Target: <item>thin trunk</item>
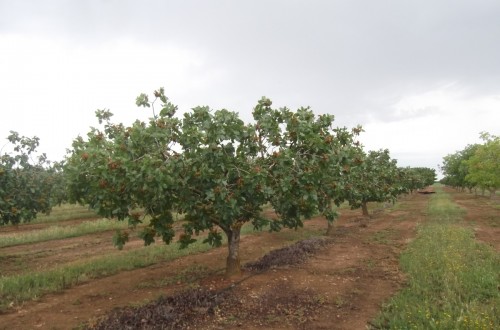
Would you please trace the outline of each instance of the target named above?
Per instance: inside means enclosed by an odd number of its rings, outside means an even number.
[[[327,221],[327,229],[326,233],[327,237],[328,235],[332,235],[334,231],[334,226],[333,222]]]
[[[323,209],[323,214],[325,217],[327,221],[327,229],[325,235],[332,235],[334,232],[334,222],[337,216],[336,212],[334,212],[332,208],[332,204],[331,200],[327,202],[327,204],[324,211]]]
[[[493,199],[496,195],[496,189],[489,189],[490,193],[490,198]]]
[[[361,206],[362,210],[363,217],[364,216],[369,216],[368,210],[367,203],[366,201],[363,201]]]
[[[230,277],[242,274],[241,273],[239,250],[240,236],[241,226],[235,226],[225,232],[227,236],[228,240],[228,256],[226,262],[226,277]]]

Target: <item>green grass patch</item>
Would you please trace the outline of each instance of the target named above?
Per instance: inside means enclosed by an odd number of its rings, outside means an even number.
[[[29,223],[49,223],[63,221],[80,219],[84,219],[95,218],[99,217],[94,211],[86,207],[80,205],[72,204],[63,204],[59,206],[55,206],[52,210],[49,215],[43,214],[38,214],[36,219],[35,219]]]
[[[49,270],[18,275],[0,277],[0,310],[20,303],[29,300],[36,299],[49,292],[56,292],[83,282],[98,278],[112,275],[122,271],[145,267],[159,262],[172,260],[186,255],[200,253],[208,250],[212,247],[199,241],[189,246],[189,248],[180,250],[177,244],[168,245],[160,244],[155,244],[136,250],[121,253],[117,255],[102,257],[91,260],[69,264]]]
[[[408,205],[406,203],[402,203],[399,201],[397,201],[389,207],[389,211],[395,211],[404,210],[408,208]]]
[[[339,210],[350,210],[351,208],[348,202],[344,202],[340,204],[337,208]]]
[[[97,219],[99,220],[85,221],[75,226],[63,226],[57,225],[48,227],[44,229],[22,232],[14,232],[6,234],[0,236],[0,247],[5,247],[32,243],[76,237],[85,235],[104,231],[128,228],[128,221],[118,221],[114,219]]]
[[[373,323],[376,328],[389,329],[496,329],[500,327],[500,257],[495,251],[486,245],[476,241],[471,230],[458,225],[461,221],[464,211],[452,202],[448,195],[437,189],[437,194],[431,198],[429,206],[429,221],[420,227],[417,237],[401,256],[401,268],[409,275],[408,285],[386,305],[380,315]]]
[[[123,271],[144,267],[161,262],[168,261],[184,256],[204,252],[212,249],[210,245],[202,243],[203,237],[185,249],[180,250],[178,244],[165,245],[161,243],[151,245],[138,250],[124,251],[115,255],[95,258],[91,260],[80,261],[43,271],[7,276],[0,276],[0,311],[19,304],[25,301],[37,299],[47,293],[57,292],[78,284],[94,279],[116,274]],[[158,287],[168,284],[172,281],[193,281],[201,269],[205,273],[207,269],[195,268],[187,270],[174,279],[163,282],[144,283],[145,286]],[[296,231],[292,230],[285,230],[275,234],[282,235],[287,241],[304,239],[318,235],[319,231],[301,229]],[[258,234],[250,224],[246,224],[242,229],[241,235]],[[226,243],[225,236],[222,244]]]
[[[438,188],[435,194],[431,196],[428,207],[428,214],[430,219],[433,223],[442,224],[449,224],[458,223],[462,221],[462,219],[466,212],[465,210],[453,202],[448,194],[443,192],[442,190]]]
[[[389,229],[382,230],[374,233],[370,238],[369,240],[375,243],[381,244],[388,245],[393,241],[394,237],[397,233],[397,231],[393,229],[389,228]]]

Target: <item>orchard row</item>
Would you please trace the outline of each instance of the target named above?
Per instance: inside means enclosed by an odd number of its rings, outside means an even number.
[[[43,155],[34,162],[31,158],[38,145],[38,138],[29,139],[12,132],[9,140],[14,146],[14,152],[0,156],[0,223],[5,224],[32,220],[38,212],[49,212],[52,205],[63,201],[87,205],[102,216],[127,221],[133,227],[149,217],[150,223],[140,234],[147,245],[159,238],[169,244],[176,235],[173,228],[173,212],[184,215],[183,231],[179,240],[181,247],[187,247],[200,232],[207,232],[205,243],[221,245],[224,234],[228,241],[227,275],[240,272],[239,244],[241,227],[249,222],[257,229],[277,230],[302,227],[303,221],[317,215],[325,216],[330,228],[337,215],[336,208],[345,201],[353,208],[361,208],[364,215],[368,215],[367,202],[393,202],[398,196],[432,184],[435,179],[435,170],[427,168],[400,168],[387,150],[365,152],[357,140],[362,128],[335,127],[333,115],[315,115],[310,108],[301,108],[295,111],[285,108],[275,109],[267,97],[259,100],[253,111],[253,122],[245,123],[236,112],[198,107],[178,117],[176,106],[169,101],[162,88],[154,92],[152,102],[145,93],[137,97],[137,105],[152,109],[153,117],[147,122],[136,121],[130,126],[112,122],[112,113],[107,110],[96,111],[100,126],[91,129],[86,138],[79,137],[73,141],[72,147],[63,163],[49,163]],[[115,236],[115,243],[121,247],[129,237],[125,232]],[[270,205],[277,216],[265,217],[262,209]]]
[[[488,190],[492,198],[496,195],[496,191],[500,188],[500,137],[492,135],[488,133],[480,133],[484,144],[475,144],[466,146],[464,149],[448,155],[444,157],[443,161],[442,170],[445,176],[441,182],[459,189],[467,189],[471,191],[479,189],[483,191]]]

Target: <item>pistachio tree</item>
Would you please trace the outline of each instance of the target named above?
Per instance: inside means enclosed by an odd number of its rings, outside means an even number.
[[[103,109],[96,113],[103,128],[92,128],[85,139],[80,137],[74,141],[65,169],[72,201],[90,205],[101,215],[126,220],[133,226],[143,221],[147,215],[152,219],[140,234],[146,244],[151,244],[159,236],[167,244],[175,237],[172,212],[184,214],[183,231],[178,240],[182,248],[194,242],[200,233],[206,231],[204,242],[217,246],[221,245],[224,235],[228,240],[227,275],[240,273],[239,245],[242,225],[249,223],[256,229],[268,228],[275,231],[284,228],[300,228],[303,221],[325,208],[319,201],[319,186],[326,182],[327,172],[318,171],[321,167],[327,170],[333,170],[329,160],[339,156],[333,144],[332,116],[317,117],[306,107],[293,112],[285,108],[273,110],[270,99],[262,98],[253,111],[254,121],[246,124],[237,113],[223,109],[214,111],[207,107],[196,107],[181,117],[176,115],[177,107],[168,100],[163,89],[158,89],[152,102],[145,93],[137,97],[137,105],[154,110],[148,123],[137,121],[129,127],[112,123],[112,113]],[[269,219],[262,216],[262,207],[270,203],[274,208],[279,218]],[[127,233],[118,233],[114,240],[120,247],[127,239]],[[333,200],[335,190],[331,188],[328,197]],[[156,115],[155,106],[159,102],[160,111]]]
[[[39,145],[39,138],[22,136],[11,130],[6,147],[10,151],[0,154],[0,225],[11,224],[16,224],[33,220],[40,213],[49,213],[54,205],[60,202],[64,197],[64,187],[61,180],[62,176],[59,164],[48,161],[45,154],[37,155],[36,150]]]
[[[412,167],[411,169],[420,180],[422,185],[418,188],[423,188],[432,185],[436,180],[437,179],[436,170],[432,168],[424,167]]]
[[[182,160],[174,170],[180,177],[178,188],[177,210],[185,215],[187,222],[184,226],[184,234],[181,240],[182,244],[188,244],[193,241],[193,234],[197,234],[201,231],[208,230],[208,236],[204,241],[217,246],[222,242],[221,230],[228,239],[228,253],[226,269],[228,275],[240,272],[240,263],[239,248],[241,229],[245,223],[250,222],[257,230],[269,223],[261,214],[262,208],[266,203],[271,192],[266,185],[268,170],[257,156],[261,150],[256,139],[254,126],[244,123],[235,112],[220,110],[213,112],[207,107],[198,107],[183,117],[179,142],[182,148]]]
[[[269,170],[267,187],[271,190],[270,201],[280,220],[271,223],[271,228],[283,226],[294,228],[302,226],[302,220],[320,214],[326,218],[328,225],[328,234],[332,229],[332,223],[339,216],[333,206],[338,206],[347,198],[345,186],[350,168],[361,161],[355,156],[362,146],[354,139],[363,130],[359,126],[349,130],[344,127],[340,128],[334,126],[334,116],[327,114],[316,116],[310,108],[301,108],[296,111],[292,111],[287,108],[272,109],[270,100],[262,99],[254,111],[254,117],[257,122],[256,127],[257,137],[261,150],[265,150],[267,156],[261,155]]]
[[[401,182],[404,188],[411,193],[419,189],[421,189],[431,185],[435,182],[436,178],[436,174],[435,169],[423,167],[408,167],[404,168],[400,168],[401,176]]]
[[[466,182],[472,185],[476,185],[483,189],[489,190],[491,198],[493,198],[500,187],[500,137],[492,135],[488,133],[481,133],[484,144],[478,146],[471,157],[463,162],[468,167],[468,172],[465,178]]]
[[[443,162],[440,168],[444,175],[444,178],[440,181],[445,184],[449,185],[457,189],[462,190],[466,188],[470,191],[476,187],[476,183],[466,179],[466,177],[469,172],[469,166],[467,162],[475,153],[480,144],[472,144],[472,145],[468,145],[462,150],[454,152],[456,153],[449,154],[443,157]]]
[[[404,187],[402,178],[403,173],[397,166],[397,161],[391,158],[388,150],[369,151],[367,154],[362,153],[359,156],[362,160],[359,165],[352,168],[349,183],[346,187],[349,191],[347,199],[352,209],[361,208],[363,216],[369,216],[368,208],[367,206],[368,202],[385,202],[394,201],[398,195],[406,191]]]

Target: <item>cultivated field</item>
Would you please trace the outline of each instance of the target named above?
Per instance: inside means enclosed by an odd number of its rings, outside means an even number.
[[[500,200],[458,192],[437,186],[435,194],[414,194],[403,198],[393,206],[370,205],[372,218],[362,218],[359,210],[342,209],[334,235],[325,238],[326,222],[322,217],[306,221],[304,229],[286,230],[278,233],[254,232],[250,228],[244,229],[240,251],[243,264],[257,261],[271,251],[291,245],[298,241],[318,237],[327,239],[318,250],[301,263],[263,268],[247,268],[241,277],[230,279],[223,278],[227,249],[196,244],[185,250],[159,244],[147,247],[132,233],[123,250],[117,250],[112,243],[113,232],[119,228],[126,228],[126,224],[97,218],[91,212],[73,207],[54,210],[53,215],[26,225],[0,227],[0,329],[67,329],[93,327],[104,329],[124,329],[115,323],[120,319],[135,325],[130,328],[160,328],[160,316],[170,317],[172,324],[163,323],[165,328],[228,329],[347,329],[384,328],[491,329],[500,328]],[[169,300],[140,307],[160,297],[175,297]],[[429,294],[422,302],[412,289]],[[97,323],[105,315],[110,315],[107,325]],[[178,311],[174,308],[182,300]]]

